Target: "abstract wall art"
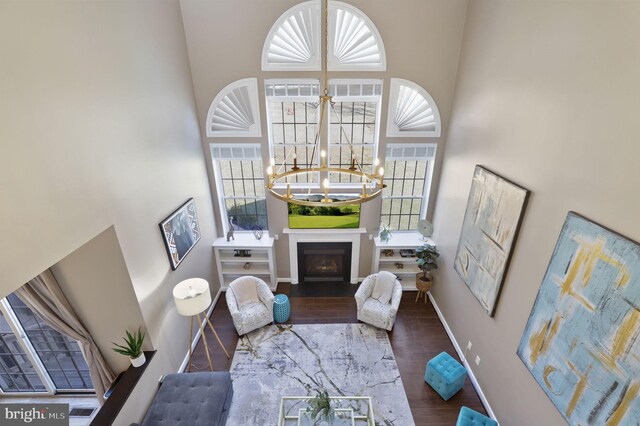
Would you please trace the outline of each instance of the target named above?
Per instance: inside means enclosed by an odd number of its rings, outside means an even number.
[[[547,395],[570,425],[640,425],[640,245],[571,211],[564,224],[520,343],[517,353]]]
[[[530,192],[481,166],[476,166],[473,178],[454,264],[454,268],[489,315],[493,316],[499,295],[508,267],[511,255],[524,213]]]
[[[199,240],[201,236],[199,226],[194,199],[192,197],[159,224],[166,250],[172,270],[174,271]]]

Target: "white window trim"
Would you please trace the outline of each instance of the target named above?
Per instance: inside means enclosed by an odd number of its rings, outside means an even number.
[[[282,96],[272,95],[265,95],[268,134],[269,156],[270,159],[275,157],[273,138],[273,125],[270,102],[319,102],[319,96],[292,96],[286,95]],[[320,84],[319,79],[299,78],[293,78],[289,79],[265,79],[265,87],[269,84]],[[320,188],[320,182],[311,184],[305,183],[291,183],[290,187],[295,189],[306,188],[310,188],[315,190]],[[282,189],[287,187],[287,184],[280,182],[275,182],[274,188]],[[297,146],[304,147],[313,147],[315,144],[297,144]],[[319,166],[320,162],[319,153],[316,154],[316,166]],[[286,144],[288,148],[294,144]]]
[[[390,94],[389,98],[386,137],[440,137],[441,133],[441,119],[437,105],[431,95],[421,86],[414,82],[408,80],[397,78],[392,78],[390,85]],[[401,87],[404,86],[415,90],[422,96],[432,109],[435,117],[435,130],[411,131],[401,131],[394,122],[397,108],[396,107]]]
[[[425,219],[429,203],[434,169],[434,165],[437,153],[437,144],[433,143],[423,144],[425,143],[409,143],[403,144],[395,143],[393,144],[387,144],[387,151],[393,148],[409,148],[420,147],[433,148],[433,155],[421,157],[399,156],[385,157],[384,163],[388,161],[404,161],[427,160],[427,169],[425,172],[425,182],[423,186],[422,201],[419,219]],[[383,192],[380,199],[401,199],[412,198],[419,199],[419,196],[385,196]],[[415,232],[412,230],[396,230],[393,232]]]
[[[383,87],[383,81],[380,79],[330,79],[328,82],[329,86],[341,84],[381,84],[381,91],[380,95],[368,96],[333,96],[333,102],[374,102],[377,104],[376,111],[376,127],[374,131],[373,154],[373,159],[378,158],[380,134],[380,126],[382,105]],[[328,155],[327,159],[329,166],[331,163],[331,158],[330,154],[332,146],[341,146],[338,144],[330,144],[331,137],[330,133],[331,123],[331,118],[327,122],[328,147],[327,148]],[[363,186],[358,183],[331,183],[333,187],[348,189],[359,189]],[[369,146],[369,144],[359,144],[351,142],[354,147],[365,146]],[[333,116],[333,110],[329,112]],[[367,172],[366,168],[364,171]]]
[[[206,120],[206,137],[262,137],[261,123],[259,105],[257,78],[245,78],[231,83],[225,87],[216,95],[209,108]],[[237,88],[246,87],[248,92],[251,111],[253,122],[247,130],[243,129],[233,130],[213,130],[211,127],[213,119],[218,107],[223,100]]]
[[[231,143],[227,144],[210,144],[210,150],[216,188],[218,208],[222,222],[224,235],[229,231],[229,219],[227,215],[225,199],[229,198],[236,199],[248,199],[259,200],[264,199],[266,202],[266,189],[264,197],[254,196],[225,197],[222,182],[222,178],[219,161],[236,160],[247,160],[252,161],[259,160],[264,165],[261,153],[261,144],[236,144]],[[241,158],[216,158],[214,155],[214,148],[249,148],[255,150],[256,155],[244,156]],[[253,232],[249,230],[244,231],[240,230],[234,230],[234,232],[243,233]],[[266,183],[265,170],[261,170],[264,182]]]

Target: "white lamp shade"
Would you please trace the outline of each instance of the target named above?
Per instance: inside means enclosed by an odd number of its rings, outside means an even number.
[[[192,316],[203,312],[208,309],[212,301],[208,283],[206,280],[199,278],[191,278],[178,283],[173,290],[174,301],[179,314],[185,316]]]

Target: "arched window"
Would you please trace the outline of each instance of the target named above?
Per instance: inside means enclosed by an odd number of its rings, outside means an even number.
[[[320,0],[311,0],[295,6],[286,11],[274,24],[266,37],[262,54],[262,70],[308,71],[321,69],[321,46],[322,34]],[[372,21],[360,10],[346,3],[335,1],[329,1],[329,29],[328,70],[333,71],[386,71],[386,57],[381,36]]]
[[[390,96],[388,112],[387,128],[386,137],[439,137],[441,133],[441,124],[439,111],[433,99],[426,90],[417,84],[408,80],[392,78],[390,88]]]
[[[257,78],[248,78],[233,82],[220,91],[211,104],[207,115],[206,128],[206,136],[211,137],[261,137],[261,126],[258,102]]]

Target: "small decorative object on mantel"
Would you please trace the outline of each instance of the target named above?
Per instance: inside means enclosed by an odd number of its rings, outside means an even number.
[[[396,262],[395,265],[396,269],[403,269],[404,265],[402,263],[398,262]]]
[[[196,212],[195,203],[192,197],[159,224],[172,270],[175,270],[186,256],[200,239],[200,233],[199,224]]]
[[[335,418],[335,412],[331,405],[331,401],[327,391],[322,391],[318,390],[315,397],[309,399],[308,402],[309,407],[306,412],[310,412],[310,417],[315,420],[314,425],[330,425]]]
[[[388,242],[392,235],[390,230],[388,226],[386,224],[382,224],[380,230],[379,235],[382,242]]]
[[[238,250],[234,250],[234,257],[251,257],[251,250],[244,250],[240,249]]]
[[[420,293],[424,293],[425,304],[427,297],[427,293],[430,289],[434,280],[430,274],[430,271],[437,269],[436,259],[440,256],[435,246],[428,244],[424,244],[416,249],[415,255],[418,267],[423,271],[416,275],[416,286],[418,289],[418,294],[416,298],[416,303],[422,294]]]
[[[142,345],[145,337],[145,333],[143,333],[139,327],[138,331],[131,334],[127,329],[125,332],[127,336],[122,338],[125,342],[125,345],[120,345],[113,342],[111,343],[116,346],[112,349],[118,353],[129,357],[133,367],[141,367],[146,361],[144,353],[142,350]]]
[[[229,239],[235,240],[234,235],[234,229],[233,220],[233,216],[229,216],[228,221],[229,226],[229,230],[226,234],[226,240],[229,241],[231,240]]]
[[[251,264],[248,262],[247,262],[243,265],[243,269],[248,270],[251,268]]]
[[[382,252],[382,254],[386,257],[390,257],[394,256],[394,250],[390,249],[384,249]]]
[[[258,225],[254,225],[253,228],[253,233],[256,239],[257,240],[261,240],[261,239],[263,236],[263,229]]]

